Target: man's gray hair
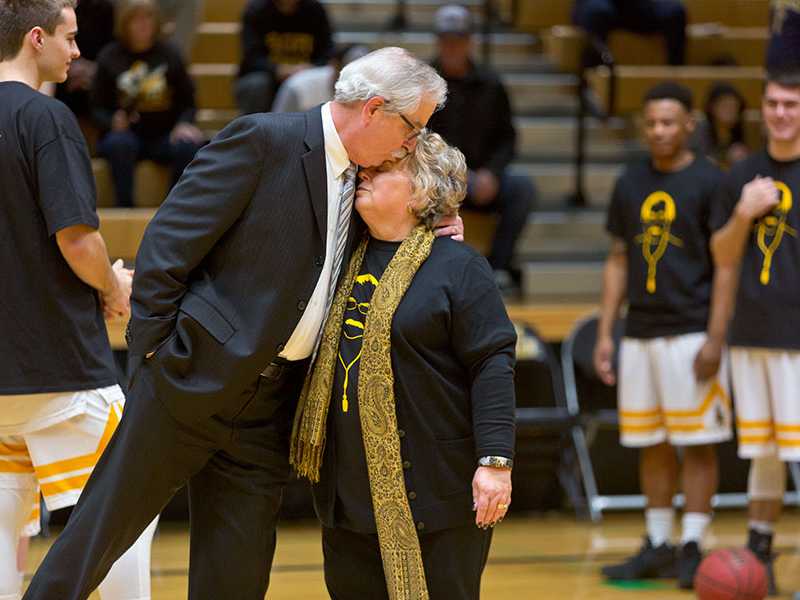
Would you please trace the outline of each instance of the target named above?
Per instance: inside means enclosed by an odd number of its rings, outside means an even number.
[[[394,47],[387,47],[372,52],[363,57],[352,62],[343,68],[335,85],[335,101],[344,104],[360,101],[365,101],[377,96],[384,98],[388,111],[408,113],[417,110],[423,97],[435,101],[437,107],[444,106],[447,94],[447,85],[443,78],[428,64],[418,59],[405,49]]]

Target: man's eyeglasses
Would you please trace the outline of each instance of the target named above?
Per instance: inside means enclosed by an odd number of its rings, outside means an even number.
[[[418,137],[425,129],[417,126],[401,112],[397,113],[404,122],[409,128],[412,131],[406,139],[408,140],[412,140]]]
[[[425,127],[420,127],[414,124],[406,115],[399,111],[395,112],[389,111],[394,114],[398,115],[404,122],[410,130],[410,134],[406,138],[407,142],[416,138],[424,131]],[[391,102],[384,98],[384,104],[387,105],[391,104]]]

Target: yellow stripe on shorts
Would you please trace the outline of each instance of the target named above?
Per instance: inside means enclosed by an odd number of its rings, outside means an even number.
[[[36,465],[35,471],[39,480],[62,476],[77,471],[93,468],[106,448],[120,421],[119,413],[112,404],[109,408],[109,412],[105,428],[95,451],[88,454],[43,465]],[[41,484],[43,494],[47,497],[82,488],[88,479],[90,473],[85,473],[69,477],[65,477],[49,482]]]

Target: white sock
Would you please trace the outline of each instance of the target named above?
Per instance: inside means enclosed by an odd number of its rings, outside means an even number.
[[[700,547],[706,530],[711,520],[711,515],[707,513],[688,512],[683,514],[682,521],[682,530],[681,545],[685,544],[689,542],[696,542]]]
[[[671,542],[675,513],[674,508],[650,508],[645,510],[646,528],[649,539],[653,547],[658,547],[665,543]]]
[[[774,524],[768,521],[764,521],[750,520],[748,525],[749,529],[754,530],[759,533],[765,535],[772,535],[774,532]]]
[[[150,600],[151,596],[150,583],[150,566],[151,544],[158,520],[158,516],[144,531],[133,545],[116,561],[98,589],[101,600]]]

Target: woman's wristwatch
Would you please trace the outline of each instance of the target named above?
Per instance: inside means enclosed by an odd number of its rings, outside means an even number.
[[[513,466],[513,460],[505,457],[497,456],[486,456],[479,458],[478,465],[482,467],[487,467],[511,470]]]

